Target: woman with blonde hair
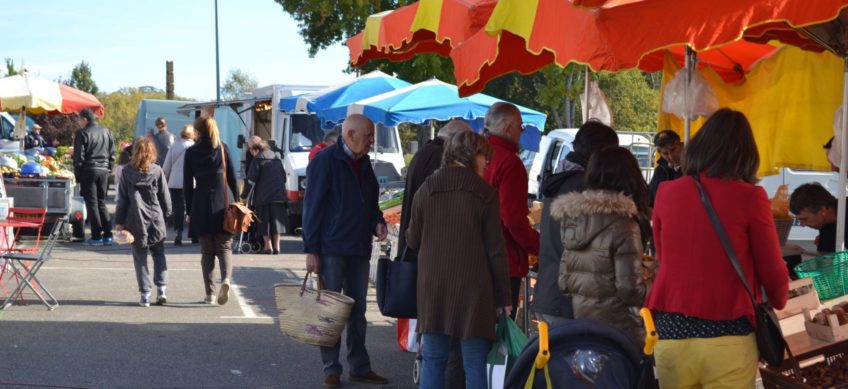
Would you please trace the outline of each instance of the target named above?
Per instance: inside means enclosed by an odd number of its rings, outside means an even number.
[[[149,251],[153,259],[154,269],[153,281],[157,288],[156,305],[166,304],[167,266],[164,251],[164,241],[166,237],[165,217],[171,212],[171,202],[167,187],[167,182],[163,170],[156,164],[157,152],[152,140],[140,136],[134,143],[131,162],[124,167],[119,184],[119,193],[115,218],[116,228],[120,234],[126,234],[125,230],[132,234],[134,241],[132,245],[133,258],[139,290],[141,294],[140,305],[146,307],[150,306],[150,284],[147,257]]]
[[[237,189],[234,166],[227,145],[221,141],[216,121],[212,118],[201,117],[195,121],[194,128],[197,133],[196,144],[186,150],[184,159],[183,188],[186,204],[186,210],[190,223],[190,231],[201,243],[201,263],[206,297],[204,301],[208,304],[225,304],[228,300],[232,269],[231,252],[232,234],[223,230],[224,212],[229,202],[237,201]],[[213,276],[216,256],[220,263],[221,282],[217,298],[215,300]]]
[[[469,131],[455,134],[446,141],[441,168],[428,178],[416,193],[411,210],[412,214],[406,237],[409,248],[418,251],[417,311],[419,332],[423,334],[423,365],[420,388],[443,388],[446,364],[452,339],[459,339],[467,388],[486,388],[486,356],[495,337],[495,322],[499,314],[510,315],[511,302],[506,249],[500,219],[498,192],[482,178],[494,149],[484,137]]]
[[[168,186],[174,209],[173,220],[173,225],[175,232],[174,245],[182,245],[182,233],[184,228],[185,210],[185,202],[183,192],[184,183],[183,178],[185,151],[190,147],[194,145],[195,132],[192,125],[185,125],[182,129],[180,134],[181,140],[173,145],[167,153],[162,167],[168,180]]]

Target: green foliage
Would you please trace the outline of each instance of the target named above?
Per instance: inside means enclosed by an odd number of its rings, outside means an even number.
[[[559,128],[576,128],[582,121],[580,106],[580,98],[585,86],[585,67],[577,64],[570,64],[564,68],[554,65],[550,65],[540,70],[541,78],[534,83],[536,91],[535,101],[541,109],[549,115],[546,125],[548,129]]]
[[[5,65],[6,69],[5,73],[5,77],[13,76],[15,75],[22,74],[24,70],[22,65],[16,68],[14,65],[14,63],[13,59],[9,58],[5,58]]]
[[[414,2],[410,0],[275,0],[287,13],[291,14],[298,23],[301,35],[309,46],[309,53],[312,57],[320,50],[343,41],[363,30],[368,16],[375,13],[393,9]]]
[[[651,87],[643,72],[636,70],[613,73],[601,72],[596,75],[600,87],[606,96],[614,117],[614,129],[622,131],[637,131],[646,132],[655,131],[659,106],[659,91]]]
[[[111,129],[116,141],[131,141],[135,131],[136,116],[141,100],[146,99],[165,99],[165,92],[154,88],[141,88],[125,87],[117,91],[99,96],[100,101],[104,105],[105,115],[100,121],[101,125]],[[187,100],[184,98],[176,97],[177,100]]]
[[[225,100],[230,100],[239,98],[243,93],[250,92],[257,88],[258,84],[254,77],[248,72],[238,69],[230,69],[227,79],[221,89],[221,98]]]
[[[99,89],[92,78],[92,74],[90,66],[86,61],[83,61],[73,68],[70,75],[70,79],[63,82],[67,85],[88,93],[95,95],[99,93]]]

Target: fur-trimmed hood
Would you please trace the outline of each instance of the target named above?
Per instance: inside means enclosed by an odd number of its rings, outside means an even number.
[[[573,192],[557,197],[551,207],[551,213],[554,218],[561,222],[563,244],[566,249],[581,249],[587,245],[598,235],[614,223],[621,220],[633,220],[638,214],[638,209],[630,197],[618,192],[599,190],[587,190],[583,192]]]

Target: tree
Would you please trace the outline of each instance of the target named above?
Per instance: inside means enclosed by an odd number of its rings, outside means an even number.
[[[535,102],[550,115],[546,126],[550,128],[576,128],[582,121],[582,113],[579,109],[581,95],[584,91],[585,67],[577,64],[570,64],[564,69],[556,65],[549,65],[540,71],[542,78],[535,83],[536,93]]]
[[[643,72],[636,70],[631,70],[615,73],[601,72],[596,74],[599,85],[605,94],[613,115],[616,130],[649,132],[656,130],[657,118],[659,107],[659,91],[651,86]]]
[[[221,89],[221,98],[226,100],[237,99],[243,94],[252,91],[257,88],[258,84],[251,74],[239,69],[231,69],[227,79]]]
[[[132,140],[135,132],[136,117],[141,100],[146,99],[165,99],[165,92],[154,88],[141,88],[125,87],[117,91],[99,96],[100,101],[104,105],[105,115],[99,122],[112,131],[116,140]],[[186,99],[178,96],[174,98],[181,101]]]
[[[90,66],[86,61],[83,61],[72,69],[69,80],[62,81],[67,85],[88,93],[95,95],[98,94],[99,90],[96,84],[92,78],[92,74]]]
[[[8,77],[20,74],[22,74],[24,70],[22,65],[17,68],[15,68],[13,59],[9,58],[5,58],[6,73],[5,76]]]

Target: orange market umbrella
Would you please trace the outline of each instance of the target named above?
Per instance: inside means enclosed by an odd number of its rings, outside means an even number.
[[[811,7],[808,1],[792,0],[716,0],[708,2],[668,0],[609,0],[600,8],[577,8],[569,0],[501,0],[493,12],[486,27],[451,51],[458,86],[462,95],[480,92],[490,80],[514,71],[530,73],[552,63],[565,66],[572,62],[587,64],[591,69],[613,71],[640,67],[652,63],[648,54],[677,46],[689,46],[698,53],[725,46],[740,40],[744,32],[750,27],[784,20],[793,25],[808,25],[835,18],[835,10],[848,5],[848,0],[821,0]]]
[[[383,58],[398,61],[406,60],[420,53],[435,53],[446,57],[454,47],[484,27],[498,0],[422,0],[395,10],[372,15],[368,18],[364,31],[348,39],[346,43],[350,51],[350,61],[353,66],[360,66],[369,60]]]

